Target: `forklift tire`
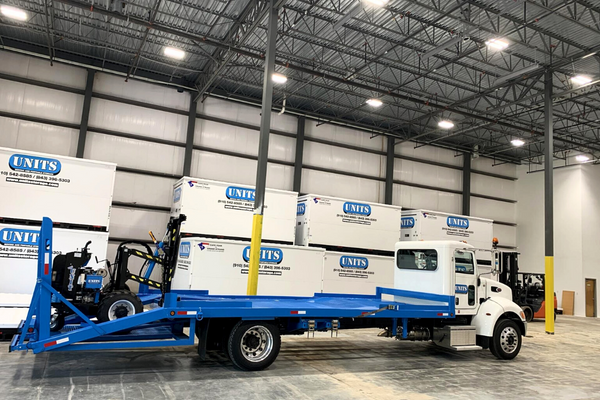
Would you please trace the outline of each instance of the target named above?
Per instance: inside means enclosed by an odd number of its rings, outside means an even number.
[[[109,293],[100,301],[98,308],[97,317],[99,322],[105,322],[133,315],[143,312],[143,305],[140,299],[135,294],[125,290],[121,291],[117,291]]]
[[[57,332],[61,330],[64,327],[65,323],[65,316],[61,314],[54,313],[51,315],[50,326],[50,331],[53,332]]]
[[[522,342],[522,337],[520,329],[515,321],[508,319],[502,319],[497,322],[494,332],[494,336],[490,342],[490,350],[494,356],[500,359],[507,360],[514,359],[518,354],[520,350]]]
[[[255,371],[262,370],[270,366],[275,360],[279,354],[281,343],[281,339],[279,330],[277,326],[267,322],[257,321],[240,321],[231,330],[227,344],[227,351],[232,362],[238,369],[248,371]]]
[[[533,321],[534,315],[533,309],[530,307],[526,306],[522,308],[525,315],[526,322],[530,322]]]

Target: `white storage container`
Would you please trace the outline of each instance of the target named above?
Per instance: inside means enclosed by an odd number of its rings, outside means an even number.
[[[91,226],[108,227],[110,214],[115,176],[116,164],[81,159],[6,148],[0,148],[0,216],[6,218],[39,221],[44,217],[49,217],[56,223],[62,223]]]
[[[379,256],[366,254],[350,253],[326,251],[323,272],[323,293],[342,293],[375,295],[377,287],[394,288],[394,257]]]
[[[251,235],[254,205],[254,187],[195,178],[183,177],[174,185],[173,204],[171,211],[173,217],[184,213],[188,218],[182,225],[182,233],[188,233],[211,236],[218,236],[235,239],[250,239]],[[297,193],[293,192],[271,189],[266,189],[262,236],[262,240],[294,244]]]
[[[21,294],[31,294],[35,285],[37,274],[37,256],[38,252],[37,243],[39,235],[39,227],[5,224],[0,224],[0,293]],[[88,267],[103,267],[104,263],[96,264],[95,257],[100,261],[105,260],[108,242],[108,233],[102,232],[54,228],[53,233],[53,256],[77,250],[83,248],[87,241],[92,241],[88,249],[92,254]]]
[[[209,294],[222,295],[245,295],[247,291],[250,246],[250,242],[215,239],[189,238],[182,240],[176,270],[172,284],[173,290],[209,290]],[[282,245],[262,244],[258,288],[258,295],[303,296],[312,296],[316,293],[321,292],[324,249]]]
[[[338,198],[308,194],[298,198],[296,237],[296,244],[305,246],[312,245],[319,246],[352,248],[376,250],[393,252],[395,244],[400,238],[401,207],[374,203],[368,203]]]
[[[401,241],[438,240],[452,240],[463,241],[473,246],[478,249],[492,249],[493,231],[493,220],[467,216],[457,215],[434,211],[425,210],[419,210],[402,211],[401,236]],[[483,260],[491,260],[491,252],[477,252],[477,258]]]

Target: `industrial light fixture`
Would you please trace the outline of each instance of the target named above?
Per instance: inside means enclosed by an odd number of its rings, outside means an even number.
[[[574,158],[579,162],[586,162],[590,160],[591,159],[587,156],[582,154],[578,155]]]
[[[378,107],[382,106],[383,102],[380,100],[375,98],[371,98],[366,101],[367,104],[373,107]]]
[[[511,144],[516,147],[519,147],[524,145],[525,143],[523,140],[519,139],[513,139],[512,141],[511,139]]]
[[[0,10],[1,14],[9,18],[21,21],[23,21],[27,20],[28,16],[26,12],[25,11],[18,8],[6,5],[2,5],[1,7],[0,5]]]
[[[164,55],[171,58],[179,60],[181,60],[185,57],[186,53],[182,50],[177,48],[171,47],[165,47],[164,50]]]
[[[509,45],[510,44],[506,41],[502,39],[495,38],[489,40],[485,42],[486,45],[491,48],[497,50],[502,50],[506,49]]]
[[[288,78],[284,75],[279,73],[273,73],[272,76],[273,83],[282,84],[286,82]]]
[[[385,6],[388,2],[390,0],[366,0],[366,2],[367,2],[380,7]]]
[[[595,51],[597,52],[593,52],[586,55],[581,58],[581,59],[585,59],[595,55],[599,52]]]
[[[592,82],[592,78],[588,77],[589,76],[578,75],[577,76],[571,77],[571,81],[579,85],[584,85],[589,83]]]
[[[443,129],[450,129],[454,127],[454,123],[448,120],[442,120],[438,122],[438,126]]]

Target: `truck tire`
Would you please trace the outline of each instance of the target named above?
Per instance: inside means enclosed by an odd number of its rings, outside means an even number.
[[[534,313],[532,308],[528,306],[527,306],[522,307],[522,308],[525,315],[526,322],[528,322],[528,323],[532,321],[534,317]]]
[[[125,290],[123,291],[117,291],[109,293],[100,301],[97,314],[98,321],[105,322],[137,314],[143,312],[143,305],[138,296],[131,292]]]
[[[521,332],[516,322],[509,319],[502,319],[497,322],[494,332],[494,335],[490,342],[490,350],[494,356],[500,359],[508,360],[513,359],[517,356],[520,350],[522,342],[522,337]]]
[[[251,371],[256,371],[265,369],[273,363],[277,357],[280,350],[281,342],[280,332],[277,326],[267,322],[257,321],[240,321],[231,330],[227,346],[227,351],[231,360],[236,367],[242,370]]]

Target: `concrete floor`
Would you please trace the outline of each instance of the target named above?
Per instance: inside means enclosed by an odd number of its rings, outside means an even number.
[[[4,400],[51,399],[235,399],[239,400],[256,399],[395,399],[600,399],[600,320],[558,316],[555,336],[545,335],[543,322],[533,322],[520,354],[514,361],[498,361],[487,351],[456,353],[441,350],[428,343],[400,342],[390,339],[376,337],[378,330],[344,331],[338,339],[285,337],[279,358],[268,370],[253,373],[236,371],[229,360],[217,353],[211,354],[206,362],[199,361],[194,347],[141,351],[109,351],[90,353],[65,352],[38,354],[0,352],[0,398]]]

